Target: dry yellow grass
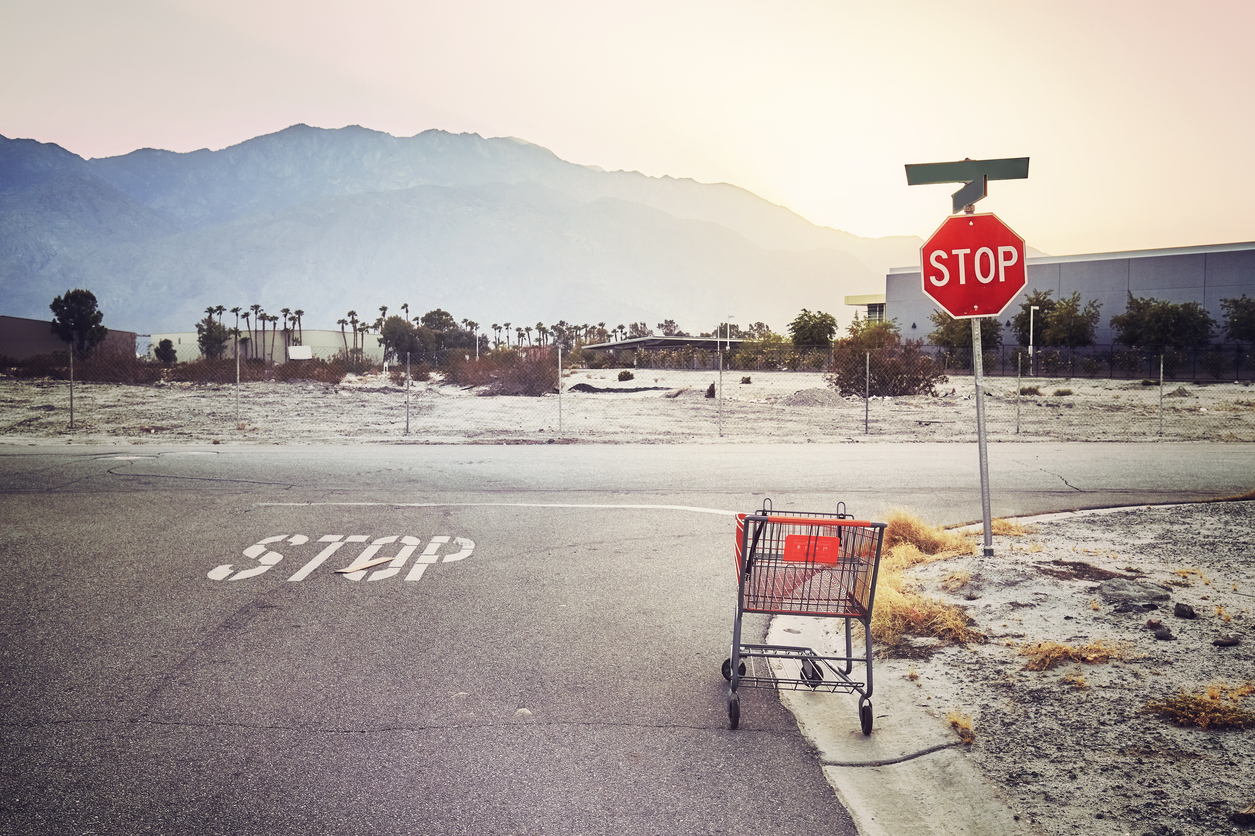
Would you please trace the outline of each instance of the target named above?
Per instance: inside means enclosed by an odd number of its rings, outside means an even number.
[[[914,514],[904,509],[895,509],[888,514],[884,541],[884,545],[890,549],[901,544],[911,545],[923,554],[933,556],[965,554],[971,554],[975,551],[973,541],[969,536],[953,531],[949,531],[929,525]]]
[[[1076,647],[1052,641],[1039,642],[1023,646],[1019,654],[1030,657],[1024,668],[1033,671],[1043,671],[1050,670],[1066,662],[1093,664],[1104,663],[1113,659],[1123,659],[1127,650],[1122,644],[1108,644],[1101,639],[1081,647]]]
[[[970,581],[971,575],[969,571],[953,571],[948,573],[942,578],[941,585],[946,592],[955,592],[967,585]]]
[[[1183,690],[1178,695],[1162,701],[1153,701],[1145,706],[1143,710],[1157,714],[1180,726],[1196,726],[1202,729],[1240,729],[1255,726],[1255,713],[1244,709],[1242,705],[1246,698],[1255,692],[1255,683],[1247,682],[1238,686],[1230,686],[1223,683],[1214,683],[1206,688],[1202,694],[1192,694]]]
[[[1014,519],[999,518],[991,520],[991,531],[993,535],[1002,536],[1024,536],[1030,534],[1036,533],[1036,527],[1032,525],[1024,526]]]
[[[882,554],[871,626],[873,639],[890,646],[897,646],[905,635],[932,637],[955,643],[984,642],[985,636],[973,628],[971,620],[961,608],[917,593],[907,587],[904,574],[908,568],[925,563],[974,553],[974,540],[967,536],[928,525],[908,511],[897,509],[888,515],[885,537],[886,551]]]
[[[950,712],[947,716],[948,721],[957,734],[964,745],[971,745],[975,739],[975,735],[972,729],[971,721],[971,717],[957,712]]]

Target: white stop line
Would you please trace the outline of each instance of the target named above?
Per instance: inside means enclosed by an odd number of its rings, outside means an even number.
[[[223,564],[209,571],[206,577],[216,581],[237,581],[262,575],[280,563],[286,556],[277,549],[299,553],[309,550],[299,548],[313,543],[326,545],[309,559],[287,581],[302,582],[348,544],[365,544],[364,548],[346,565],[331,571],[349,581],[379,581],[399,576],[423,543],[422,539],[406,535],[390,535],[371,540],[370,535],[349,535],[327,534],[315,540],[301,534],[280,534],[264,538],[243,550],[242,555],[253,562],[241,567],[234,564]],[[439,535],[430,538],[403,578],[405,582],[419,581],[429,566],[437,562],[450,563],[464,560],[472,555],[475,545],[472,540],[461,537]],[[394,552],[391,548],[400,545]]]

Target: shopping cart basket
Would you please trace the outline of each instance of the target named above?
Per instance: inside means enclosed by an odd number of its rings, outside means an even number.
[[[735,558],[738,578],[738,594],[730,657],[723,662],[722,674],[730,684],[727,702],[730,729],[739,727],[739,687],[770,687],[859,694],[859,718],[864,735],[872,733],[872,645],[870,624],[885,524],[852,519],[841,502],[836,513],[788,512],[772,510],[768,499],[760,512],[737,515]],[[744,613],[789,614],[845,619],[845,655],[824,655],[809,647],[741,643]],[[862,624],[865,648],[861,657],[853,653],[852,622]],[[855,662],[862,664],[863,679],[853,677]]]

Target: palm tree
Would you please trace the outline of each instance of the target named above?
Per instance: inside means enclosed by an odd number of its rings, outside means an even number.
[[[387,316],[388,306],[384,305],[379,308],[381,315],[379,320],[380,324]]]
[[[354,310],[350,310],[346,315],[349,321],[354,337],[353,352],[357,352],[358,335],[357,324],[358,326],[357,312]]]
[[[280,309],[283,316],[283,331],[285,346],[285,355],[287,346],[290,344],[290,331],[289,324],[291,309],[286,307]]]
[[[499,345],[500,341],[499,334],[501,326],[495,323],[490,326],[495,334],[494,341],[494,345]]]
[[[344,341],[346,355],[349,350],[347,339],[347,335],[344,328],[349,324],[347,319],[342,318],[337,321],[337,324],[341,327],[342,333],[342,337]]]
[[[300,309],[293,310],[293,316],[296,322],[298,330],[297,345],[303,345],[303,327],[302,318],[304,314],[304,311]]]
[[[533,344],[531,334],[533,330],[533,327],[529,325],[530,326],[525,326],[523,330],[526,334],[529,347]]]
[[[212,310],[218,317],[219,324],[221,322],[221,318],[226,309],[223,305],[218,305]]]
[[[239,327],[239,321],[242,308],[237,306],[230,309],[230,310],[235,316],[235,327],[234,331],[235,339],[235,354],[238,359],[240,330]]]
[[[249,308],[253,316],[254,322],[260,323],[260,316],[261,306],[258,304],[252,304]],[[250,324],[250,345],[256,347],[256,342],[252,327]],[[254,349],[254,355],[256,352],[255,347]]]

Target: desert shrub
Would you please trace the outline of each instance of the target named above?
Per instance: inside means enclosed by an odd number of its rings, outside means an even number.
[[[869,368],[866,351],[840,345],[832,351],[832,359],[826,381],[843,395],[901,396],[936,395],[936,387],[949,381],[941,365],[923,351],[919,341],[907,341],[901,344],[885,346],[871,352]]]
[[[1057,389],[1053,392],[1054,396],[1063,397],[1074,395],[1072,389],[1062,388],[1061,389]]]
[[[350,350],[346,351],[342,349],[336,354],[335,361],[343,368],[344,373],[365,374],[375,371],[379,369],[370,358],[366,357],[363,352]]]
[[[1243,708],[1245,698],[1255,692],[1255,684],[1248,682],[1240,686],[1229,686],[1222,683],[1211,684],[1202,694],[1192,694],[1183,690],[1176,696],[1160,701],[1152,701],[1145,706],[1144,710],[1158,715],[1180,726],[1196,726],[1202,729],[1240,729],[1255,726],[1255,713]]]
[[[342,381],[345,374],[345,370],[338,360],[329,361],[321,358],[291,361],[275,367],[274,374],[276,380],[285,381],[301,380],[332,384],[337,384]],[[404,367],[399,372],[404,378]]]
[[[1100,360],[1092,356],[1085,356],[1079,362],[1078,367],[1082,375],[1089,377],[1096,377],[1102,370],[1102,364]]]
[[[106,352],[99,349],[84,361],[75,363],[75,378],[82,381],[106,383],[133,384],[150,384],[160,379],[165,371],[160,365],[140,359],[130,352]]]
[[[424,363],[416,363],[409,366],[409,380],[428,380],[432,379],[432,367]],[[389,370],[388,376],[396,387],[404,387],[405,383],[405,364],[402,363]]]
[[[1019,390],[1019,394],[1023,396],[1041,396],[1041,391],[1038,386],[1022,386]]]
[[[180,364],[167,371],[166,379],[172,381],[198,383],[234,383],[236,379],[236,361],[228,359],[210,359],[202,357],[196,360]],[[240,367],[241,380],[243,379],[244,371],[248,366],[242,363]]]
[[[716,397],[716,385],[712,382],[709,386],[705,393],[705,397],[712,399]]]
[[[1210,351],[1205,353],[1200,357],[1199,364],[1205,372],[1209,374],[1213,379],[1218,379],[1228,374],[1232,367],[1232,360],[1227,354],[1217,351]]]
[[[625,381],[629,381],[634,379],[634,374],[630,370],[624,369],[619,372],[617,378],[621,382]]]
[[[483,387],[485,395],[508,395],[537,396],[557,392],[558,374],[556,351],[530,351],[522,353],[508,349],[499,349],[468,360],[463,356],[449,355],[443,368],[447,381],[465,387]]]
[[[741,378],[741,384],[746,385],[751,384],[751,376],[745,376]]]
[[[1132,376],[1140,374],[1145,365],[1144,358],[1140,352],[1129,350],[1122,350],[1115,353],[1113,357],[1113,366],[1120,371],[1126,376]]]
[[[1052,350],[1044,350],[1038,352],[1038,369],[1041,374],[1047,376],[1056,376],[1063,367],[1064,363],[1063,358],[1060,352]]]

